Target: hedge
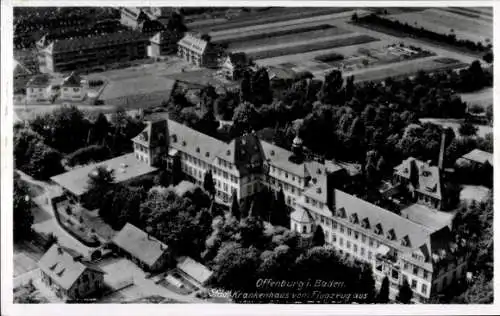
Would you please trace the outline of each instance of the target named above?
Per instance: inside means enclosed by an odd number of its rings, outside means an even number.
[[[87,147],[81,148],[77,150],[70,154],[66,157],[68,165],[72,166],[81,164],[85,164],[89,162],[96,161],[101,161],[105,160],[109,158],[111,153],[108,147],[96,145],[92,145]]]
[[[330,53],[328,54],[320,55],[315,57],[314,59],[315,59],[322,62],[330,62],[342,60],[344,59],[344,56],[340,54],[334,53]]]

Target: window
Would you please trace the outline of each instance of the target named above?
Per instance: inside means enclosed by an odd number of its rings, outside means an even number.
[[[368,259],[371,260],[372,258],[372,252],[370,251],[368,251]]]
[[[344,233],[344,226],[342,225],[340,225],[340,232],[343,233]]]
[[[288,178],[288,174],[289,173],[285,172],[285,178]]]
[[[351,245],[350,241],[348,241],[346,242],[346,246],[349,250]]]
[[[359,233],[358,232],[354,232],[355,239],[357,240],[359,237]]]
[[[357,253],[357,249],[358,249],[356,244],[353,244],[353,250],[356,254]]]
[[[414,265],[413,268],[413,274],[418,276],[419,268],[418,266]]]
[[[394,279],[397,279],[395,280],[399,279],[399,273],[396,269],[392,269],[391,277]]]
[[[428,271],[424,270],[423,273],[423,278],[427,280],[429,278],[429,274]]]
[[[365,248],[361,247],[360,250],[361,257],[362,256],[364,256],[365,252]]]
[[[333,221],[333,229],[337,229],[337,222]]]
[[[362,234],[361,236],[362,238],[362,242],[365,243],[366,241],[366,235]]]
[[[352,235],[352,231],[349,227],[348,229],[348,236],[351,236]]]
[[[370,247],[373,247],[374,243],[374,241],[371,237],[369,240],[369,243]]]
[[[307,226],[305,225],[303,225],[303,232],[306,233],[307,233]]]
[[[342,246],[343,246],[343,239],[341,236],[339,239],[339,245]]]
[[[426,284],[422,284],[421,289],[422,294],[426,295],[427,293],[427,286]]]
[[[417,287],[417,280],[413,279],[411,283],[411,287],[412,289],[416,289]]]
[[[407,262],[404,262],[404,267],[403,265],[404,269],[403,267],[404,270],[408,270],[409,267]]]

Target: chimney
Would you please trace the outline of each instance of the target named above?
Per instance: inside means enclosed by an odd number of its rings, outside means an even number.
[[[439,156],[438,165],[439,170],[443,170],[444,162],[444,157],[445,145],[446,135],[444,129],[443,131],[441,141]]]

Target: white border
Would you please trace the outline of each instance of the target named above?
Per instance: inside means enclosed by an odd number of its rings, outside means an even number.
[[[1,315],[75,315],[156,315],[160,314],[177,315],[324,315],[382,315],[451,314],[455,315],[476,314],[486,315],[500,313],[498,298],[493,305],[239,305],[217,304],[122,304],[66,305],[52,304],[42,304],[30,305],[12,304],[13,263],[12,256],[12,178],[13,169],[12,156],[12,67],[13,63],[12,16],[12,6],[154,6],[263,6],[347,6],[351,7],[376,6],[384,7],[395,6],[494,6],[494,22],[500,12],[500,6],[493,1],[306,1],[271,1],[257,0],[247,1],[215,0],[203,3],[195,0],[186,0],[160,1],[156,0],[140,1],[135,0],[109,1],[89,0],[85,1],[57,0],[1,0],[1,6],[1,109],[0,113],[1,131],[1,206],[1,259],[2,284]],[[498,149],[500,130],[495,116],[494,133],[494,146]],[[499,185],[500,172],[498,167],[495,170],[495,188]],[[494,78],[500,78],[499,67],[494,66]],[[499,166],[498,150],[494,150],[495,165]],[[495,271],[498,271],[498,258],[496,250],[494,260]],[[495,37],[494,54],[497,59],[499,49]],[[494,23],[494,35],[499,34],[500,26]],[[499,216],[494,216],[494,228],[498,228]],[[499,278],[494,278],[495,292],[499,287]],[[499,104],[499,96],[494,92],[494,104]],[[498,236],[495,232],[495,250],[498,244]],[[497,84],[495,80],[494,89],[496,93]]]

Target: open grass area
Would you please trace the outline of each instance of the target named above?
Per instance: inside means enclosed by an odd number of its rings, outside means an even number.
[[[242,16],[237,18],[231,22],[227,22],[210,26],[205,26],[199,29],[194,29],[203,32],[212,32],[226,30],[230,29],[262,24],[280,22],[289,20],[298,19],[343,12],[352,10],[352,8],[345,7],[323,8],[319,7],[311,8],[297,8],[277,8],[272,11],[270,10],[246,17]]]
[[[300,45],[283,48],[277,48],[269,50],[259,51],[254,53],[250,53],[249,57],[255,60],[267,58],[277,57],[287,55],[297,54],[326,49],[346,46],[359,44],[372,42],[379,40],[373,37],[365,35],[357,35],[351,37],[336,39],[313,43],[308,43]]]
[[[448,63],[442,63],[437,59],[431,59],[431,60],[407,62],[408,63],[402,62],[392,67],[385,67],[381,69],[366,69],[366,71],[360,72],[355,74],[355,81],[358,82],[362,81],[383,80],[388,77],[399,78],[397,77],[416,75],[419,71],[430,72],[443,71],[445,70],[459,68],[467,66],[468,65],[457,60],[454,64]]]
[[[320,29],[307,30],[292,30],[285,32],[281,32],[284,34],[261,34],[261,38],[253,40],[239,40],[232,42],[228,45],[228,49],[235,51],[250,48],[269,45],[273,45],[293,42],[304,41],[316,38],[328,37],[350,33],[351,32],[331,26]]]

